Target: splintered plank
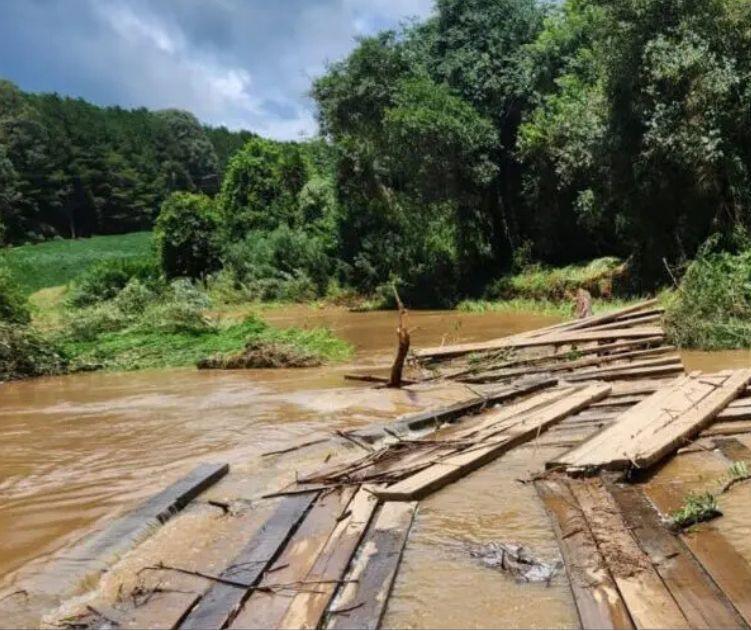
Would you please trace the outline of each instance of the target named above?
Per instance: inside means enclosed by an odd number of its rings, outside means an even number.
[[[536,481],[535,487],[544,504],[551,521],[562,554],[581,624],[583,629],[632,629],[633,625],[630,616],[581,510],[566,483],[561,479],[550,478]]]
[[[600,380],[609,381],[636,379],[641,379],[649,377],[661,377],[673,375],[684,372],[683,364],[679,361],[672,361],[672,362],[664,364],[638,368],[633,368],[626,366],[621,368],[604,370],[596,374],[589,373],[581,374],[573,374],[566,379],[573,382],[580,381]]]
[[[609,489],[620,509],[623,517],[642,550],[648,555],[655,568],[684,614],[691,628],[700,629],[710,629],[714,628],[731,629],[745,627],[744,623],[726,597],[704,571],[683,543],[666,529],[654,507],[649,502],[640,488],[633,485],[608,484]]]
[[[698,525],[680,534],[680,539],[692,553],[739,613],[747,625],[751,625],[751,570],[751,566],[711,523]],[[679,506],[684,499],[672,485],[648,485],[645,489],[646,494],[662,514],[668,515],[674,506]]]
[[[86,566],[95,571],[102,571],[115,560],[148,536],[156,527],[166,522],[176,513],[183,509],[189,502],[226,475],[230,465],[224,464],[205,463],[199,465],[188,474],[142,504],[113,521],[108,527],[82,540],[65,554],[66,561],[78,560],[96,563],[96,567]]]
[[[569,486],[580,507],[622,597],[637,628],[642,629],[684,629],[689,627],[688,621],[648,558],[636,543],[612,497],[599,479],[571,480]]]
[[[421,498],[464,476],[491,461],[516,446],[537,436],[552,425],[583,409],[593,402],[606,397],[611,390],[607,385],[592,385],[574,392],[567,397],[548,406],[525,415],[520,415],[518,422],[503,429],[503,433],[499,434],[492,428],[485,434],[478,436],[475,445],[457,453],[444,458],[416,474],[378,492],[382,499],[403,501]]]
[[[280,624],[280,628],[305,629],[313,629],[319,625],[336,590],[338,582],[345,573],[356,550],[369,524],[378,501],[372,490],[362,486],[357,492],[308,573],[305,580],[310,589],[298,593],[292,598],[288,609]]]
[[[253,592],[237,615],[230,623],[229,628],[240,629],[261,629],[278,628],[291,603],[290,593],[285,591],[265,590],[275,585],[292,585],[301,583],[306,577],[348,506],[355,492],[355,487],[348,487],[320,495],[300,526],[273,565],[267,569],[259,585],[260,590]],[[309,586],[315,589],[316,585]]]
[[[631,467],[647,468],[680,447],[706,427],[724,407],[744,389],[751,378],[751,370],[743,370],[727,375],[691,376],[677,380],[670,386],[645,399],[620,416],[613,425],[574,450],[564,455],[551,465],[578,469],[591,470],[599,468],[620,469]]]
[[[315,492],[285,497],[272,515],[251,538],[230,566],[221,573],[221,578],[238,585],[217,582],[206,592],[195,607],[187,615],[179,627],[186,629],[220,629],[234,614],[241,606],[268,566],[273,562],[316,497]]]
[[[418,503],[392,502],[384,503],[369,529],[346,577],[351,582],[344,585],[330,606],[326,627],[332,629],[375,629],[379,627],[398,568]]]

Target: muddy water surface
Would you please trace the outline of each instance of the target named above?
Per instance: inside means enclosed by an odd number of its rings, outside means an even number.
[[[201,461],[228,461],[245,476],[254,492],[267,487],[280,472],[306,464],[293,458],[271,465],[261,454],[341,428],[359,426],[432,404],[466,397],[466,391],[413,393],[367,389],[342,380],[353,365],[296,370],[216,372],[180,370],[118,374],[85,374],[0,385],[0,591],[12,589],[20,580],[41,571],[47,558],[63,555],[67,546],[91,529],[158,491]],[[386,622],[394,626],[571,626],[576,621],[567,586],[559,580],[549,586],[520,586],[471,560],[461,546],[464,542],[513,541],[528,544],[539,556],[555,556],[555,545],[546,518],[530,489],[497,474],[499,466],[512,466],[522,478],[527,470],[538,470],[546,455],[520,449],[519,454],[476,472],[459,487],[449,488],[422,503]],[[394,340],[394,312],[349,313],[345,310],[296,307],[264,312],[263,317],[280,326],[329,326],[336,334],[351,342],[358,351],[352,365],[388,363]],[[491,338],[551,324],[555,319],[533,314],[435,312],[410,313],[414,346]],[[712,370],[749,364],[749,354],[687,355],[689,368]],[[530,596],[542,606],[529,608]]]

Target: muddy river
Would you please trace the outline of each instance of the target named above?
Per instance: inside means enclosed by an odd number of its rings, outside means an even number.
[[[274,484],[281,468],[290,469],[289,460],[272,467],[260,454],[336,429],[360,426],[421,407],[427,402],[405,392],[367,389],[342,377],[356,365],[385,363],[393,351],[395,320],[393,312],[350,313],[345,310],[299,307],[264,312],[263,317],[280,326],[327,326],[356,347],[356,355],[348,365],[299,370],[200,372],[189,369],[127,373],[92,373],[0,385],[0,594],[44,571],[47,560],[63,556],[67,545],[127,508],[158,491],[201,461],[228,461],[258,490]],[[531,448],[517,450],[502,460],[506,473],[511,466],[518,476],[498,475],[498,461],[480,470],[455,487],[450,487],[422,502],[384,623],[396,627],[566,627],[577,625],[576,612],[563,579],[549,585],[519,585],[467,558],[465,544],[510,540],[530,546],[538,556],[555,560],[558,552],[546,517],[531,488],[512,481],[540,468],[550,452]],[[410,313],[415,346],[486,339],[548,325],[555,319],[534,314],[435,312]],[[749,352],[683,354],[687,368],[710,370],[751,365]]]

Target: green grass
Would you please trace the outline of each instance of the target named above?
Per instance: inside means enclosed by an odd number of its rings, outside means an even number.
[[[667,302],[666,319],[666,332],[671,342],[679,347],[712,350],[740,348],[751,348],[751,248],[736,254],[722,252],[701,254],[688,268],[677,290],[672,293]]]
[[[609,298],[617,287],[615,287],[625,275],[626,269],[623,263],[615,257],[604,257],[583,264],[552,268],[539,265],[531,265],[516,274],[506,276],[491,284],[487,292],[489,298],[507,300],[521,298],[535,300],[561,301],[579,288],[587,289],[594,298]]]
[[[192,366],[199,360],[216,353],[240,352],[249,341],[283,342],[305,352],[316,355],[325,361],[335,361],[345,359],[352,354],[352,347],[324,328],[302,329],[277,329],[256,318],[248,318],[243,322],[199,333],[169,333],[145,331],[119,331],[102,334],[89,341],[64,341],[61,346],[69,356],[74,358],[74,368],[99,367],[112,370],[131,370],[153,368]]]
[[[500,312],[530,312],[566,318],[574,317],[573,303],[569,300],[560,300],[516,298],[505,300],[465,300],[457,305],[456,310],[473,313]],[[594,315],[599,315],[627,307],[641,301],[642,297],[629,300],[608,300],[596,299],[592,301]]]
[[[33,245],[27,245],[9,248],[3,251],[9,267],[23,292],[28,295],[42,289],[66,284],[93,264],[106,259],[145,257],[151,254],[152,240],[152,232],[140,232],[120,235],[97,236],[89,238],[72,240],[55,240]]]

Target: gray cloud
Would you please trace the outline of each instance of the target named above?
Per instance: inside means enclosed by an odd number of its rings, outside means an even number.
[[[288,139],[315,133],[314,107],[307,96],[311,80],[325,70],[326,63],[344,57],[352,48],[357,37],[395,26],[404,19],[429,15],[433,0],[3,0],[0,4],[0,75],[17,83],[24,89],[80,96],[103,105],[142,106],[153,108],[177,107],[190,110],[205,122],[253,130],[273,138]]]

